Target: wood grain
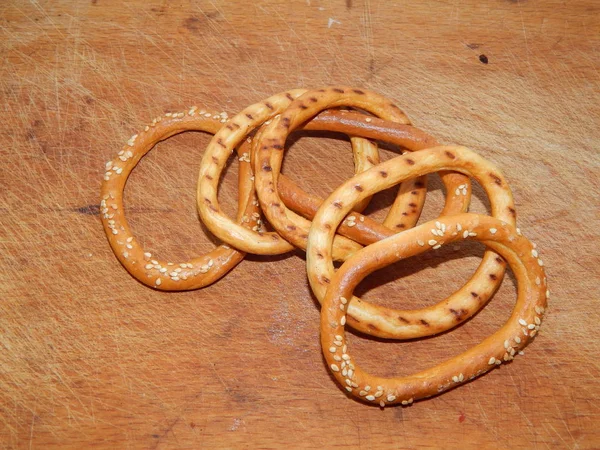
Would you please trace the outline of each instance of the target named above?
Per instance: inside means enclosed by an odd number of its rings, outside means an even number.
[[[94,0],[86,2],[9,0],[0,3],[0,104],[5,122],[0,132],[0,213],[0,441],[3,448],[391,448],[599,448],[600,374],[597,339],[600,219],[600,138],[599,123],[600,8],[595,0],[564,2],[555,0],[382,2],[369,0],[283,2]],[[553,295],[542,333],[522,358],[445,395],[405,408],[375,409],[348,399],[330,378],[321,358],[318,337],[318,308],[309,291],[301,253],[276,258],[250,257],[219,283],[201,291],[172,294],[151,291],[133,280],[119,265],[107,245],[98,216],[99,190],[104,164],[134,132],[160,114],[196,104],[232,113],[269,95],[293,87],[316,87],[335,83],[362,86],[396,99],[416,124],[444,142],[467,145],[500,166],[514,190],[522,230],[540,246]],[[132,174],[125,199],[132,227],[150,250],[170,259],[192,257],[214,245],[197,220],[194,201],[196,173],[206,135],[191,132],[159,145]],[[507,318],[516,291],[510,276],[487,308],[456,331],[418,342],[390,343],[351,336],[356,356],[366,369],[386,375],[414,372],[458,353],[490,334]],[[483,250],[478,246],[446,249],[390,268],[361,284],[359,294],[370,300],[405,308],[441,300],[471,275]],[[312,193],[325,196],[352,173],[349,143],[335,135],[316,140],[310,134],[294,139],[283,170]],[[424,218],[434,218],[442,205],[441,185],[434,177]],[[223,182],[221,202],[234,211],[236,163]],[[381,195],[369,210],[379,218],[392,196]],[[484,211],[487,204],[477,189],[472,211]]]

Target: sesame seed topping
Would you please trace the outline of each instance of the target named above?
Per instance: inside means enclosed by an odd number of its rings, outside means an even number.
[[[339,368],[336,364],[331,364],[331,370],[335,372],[339,372],[340,369]]]
[[[533,249],[532,251],[531,249],[531,255],[535,258],[539,257],[538,256],[538,254],[537,250]]]
[[[371,401],[375,400],[375,396],[371,395],[367,395],[365,398],[370,401]]]
[[[514,338],[515,342],[518,344],[522,343],[521,342],[521,338],[517,336],[517,337]]]
[[[340,297],[340,300],[342,304],[347,304],[347,299],[344,297]]]
[[[157,278],[155,282],[155,283],[157,286],[161,285],[162,282],[161,278]]]
[[[144,255],[145,257],[150,258],[152,256],[151,253],[147,252],[145,252]]]
[[[342,359],[339,355],[335,355],[333,356],[334,360],[335,360],[339,362],[343,361],[342,360]]]
[[[518,321],[520,325],[525,326],[527,325],[527,322],[523,319],[519,319],[519,321]]]
[[[541,326],[541,322],[540,318],[536,316],[534,319],[535,324],[539,326],[540,324]]]
[[[344,314],[340,320],[340,323],[343,327],[346,323],[346,317]]]
[[[145,267],[147,269],[152,269],[153,265],[151,264],[146,264]]]
[[[535,324],[531,323],[533,324],[530,324],[526,327],[531,330],[535,329]]]
[[[368,118],[365,119],[366,122],[369,123],[373,120],[372,119],[368,117]]]
[[[419,240],[417,240],[417,244],[420,246],[424,246],[425,245],[423,241]]]
[[[434,249],[439,249],[441,246],[441,244],[438,244],[432,247]]]
[[[429,240],[428,243],[429,245],[433,246],[437,244],[437,241],[435,240]]]
[[[496,228],[490,228],[489,230],[491,234],[496,234],[497,230]]]
[[[390,394],[390,395],[387,396],[387,400],[388,402],[392,402],[396,400],[396,396]]]
[[[538,261],[539,266],[543,266],[544,265],[542,260],[540,259],[536,260]]]
[[[335,353],[337,351],[336,347],[333,346],[329,348],[329,350],[331,353]]]
[[[550,295],[550,291],[548,289],[546,292],[546,299],[549,299]]]
[[[495,364],[496,360],[494,357],[491,357],[488,362],[489,365],[491,365]]]
[[[335,339],[340,341],[344,339],[343,338],[341,335],[335,335],[335,337],[334,335]]]
[[[539,286],[541,283],[541,281],[539,277],[536,277],[535,283]]]
[[[467,239],[466,238],[470,235],[469,234],[468,230],[465,230],[463,234],[463,238]]]
[[[365,396],[367,393],[366,391],[362,390],[359,392],[360,397],[361,396]]]
[[[517,235],[522,236],[522,234],[520,228],[517,227],[516,229]]]
[[[381,405],[379,406],[383,408],[385,407],[385,403],[382,399],[379,403]]]
[[[352,387],[347,386],[345,387],[348,392],[352,392]]]
[[[371,390],[371,386],[369,385],[368,385],[364,387],[365,391],[369,392]]]
[[[462,230],[462,226],[459,222],[456,226],[457,231],[461,231]]]

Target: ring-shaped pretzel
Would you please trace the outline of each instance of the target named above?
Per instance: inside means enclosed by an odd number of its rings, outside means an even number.
[[[198,176],[197,199],[199,213],[204,223],[216,236],[241,250],[258,254],[280,254],[289,251],[294,247],[277,233],[273,232],[259,233],[245,228],[233,222],[220,208],[217,197],[218,183],[226,161],[231,151],[245,139],[251,131],[285,110],[293,100],[302,94],[305,90],[293,90],[273,96],[263,101],[250,106],[234,117],[216,134],[209,144],[202,159]],[[337,259],[344,259],[362,247],[344,236],[336,236],[334,243],[334,254]],[[406,117],[397,107],[393,117],[399,122],[409,123]]]
[[[456,292],[438,304],[416,310],[400,310],[373,305],[354,297],[348,306],[348,321],[350,326],[371,335],[387,338],[405,339],[436,334],[456,326],[478,311],[493,294],[501,282],[505,269],[503,259],[489,249],[484,254],[482,261],[471,279]],[[398,156],[354,177],[341,186],[352,185],[354,196],[370,195],[397,184],[405,179],[444,170],[456,171],[471,176],[481,184],[490,199],[491,214],[515,227],[516,213],[511,192],[503,176],[493,165],[466,148],[455,146],[442,146]],[[349,211],[348,192],[340,189],[334,194],[338,196],[335,202],[335,220],[331,219],[331,208],[321,208],[313,220],[309,249],[307,251],[307,271],[310,284],[317,298],[323,298],[334,271],[331,255],[331,240],[332,234],[341,220]],[[439,248],[447,238],[448,233],[441,220],[429,230],[429,236],[421,242],[424,247]],[[448,315],[450,309],[456,313]]]
[[[345,322],[347,302],[356,286],[368,275],[395,262],[430,250],[432,246],[421,246],[420,242],[428,237],[430,228],[436,225],[435,221],[428,222],[417,227],[366,247],[347,260],[333,278],[328,288],[321,310],[320,337],[323,354],[335,379],[350,395],[364,402],[378,404],[382,407],[391,404],[409,405],[415,400],[431,397],[477,377],[505,362],[513,360],[538,332],[546,308],[549,294],[542,264],[533,245],[508,223],[488,216],[467,213],[441,218],[449,235],[444,243],[460,241],[466,239],[479,241],[499,254],[507,261],[517,280],[517,301],[509,319],[498,331],[467,351],[429,369],[405,377],[385,378],[371,375],[361,369],[350,354],[345,334]],[[325,202],[322,212],[332,218],[338,196],[353,191],[355,186],[348,183]],[[315,219],[313,230],[326,223]],[[348,202],[353,203],[349,196],[344,196]],[[342,219],[340,215],[334,220]]]
[[[140,133],[133,136],[113,161],[108,161],[101,190],[101,219],[110,245],[118,259],[130,274],[146,285],[163,291],[175,291],[196,289],[209,285],[224,276],[243,259],[245,254],[226,245],[220,245],[206,254],[188,261],[176,263],[164,261],[144,250],[140,243],[133,235],[125,216],[123,201],[123,193],[128,177],[143,156],[147,153],[159,142],[184,131],[202,131],[214,134],[222,127],[223,116],[192,107],[188,112],[168,113],[163,117],[157,118]],[[243,227],[252,227],[259,217],[259,208],[255,198],[249,157],[244,157],[240,149],[238,219]],[[241,218],[251,217],[252,221]]]

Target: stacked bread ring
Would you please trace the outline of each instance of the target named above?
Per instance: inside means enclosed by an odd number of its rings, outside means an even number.
[[[527,240],[516,226],[516,210],[506,178],[490,163],[466,147],[439,145],[434,138],[412,126],[404,113],[391,101],[368,90],[337,86],[314,90],[290,90],[249,106],[234,117],[194,107],[154,119],[145,129],[131,138],[115,159],[107,163],[102,187],[101,216],[108,240],[119,261],[138,281],[162,291],[190,290],[206,286],[223,277],[243,259],[245,253],[277,255],[299,248],[306,251],[307,271],[312,290],[322,306],[320,331],[323,355],[334,377],[349,394],[365,402],[384,406],[394,404],[409,405],[414,401],[435,395],[480,375],[506,361],[511,361],[537,335],[549,296],[543,265],[535,246]],[[202,157],[197,184],[197,205],[202,222],[224,243],[207,254],[188,261],[166,262],[144,250],[129,228],[124,215],[123,192],[127,178],[140,159],[160,141],[187,130],[199,130],[214,134]],[[486,305],[502,281],[507,262],[518,281],[518,296],[512,315],[500,330],[463,354],[427,370],[402,378],[381,378],[364,372],[352,359],[345,336],[346,325],[372,336],[393,339],[412,339],[437,334],[459,325]],[[488,248],[475,274],[462,288],[438,304],[416,310],[398,310],[371,304],[353,296],[354,287],[367,275],[397,261],[461,240],[478,240]],[[348,134],[352,145],[356,175],[341,185],[325,200],[306,193],[280,172],[288,136],[299,129],[333,131]],[[225,165],[235,149],[240,164],[238,210],[236,219],[228,217],[218,203],[217,190]],[[446,205],[437,220],[417,225],[426,194],[426,175],[438,171],[446,189]],[[374,194],[399,184],[398,194],[382,225],[360,214]],[[467,214],[471,196],[471,177],[488,193],[492,215]],[[377,147],[371,140],[385,141],[404,148],[404,153],[380,164]],[[264,231],[265,219],[275,231]],[[333,260],[344,261],[336,272]]]

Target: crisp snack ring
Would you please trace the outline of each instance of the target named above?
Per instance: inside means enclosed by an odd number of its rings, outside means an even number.
[[[163,117],[158,117],[140,133],[133,136],[115,159],[107,163],[101,191],[101,219],[111,247],[121,263],[131,275],[147,286],[166,291],[175,291],[197,289],[213,283],[225,275],[243,259],[245,254],[226,245],[221,245],[204,255],[185,262],[174,263],[164,261],[144,250],[139,242],[133,235],[125,217],[123,202],[123,192],[129,175],[143,156],[147,153],[159,142],[184,131],[203,131],[213,134],[218,131],[227,119],[225,113],[215,114],[193,107],[188,112],[168,113]],[[243,156],[240,149],[238,219],[244,227],[256,226],[260,211],[255,197],[249,158]],[[248,217],[253,220],[241,220]]]
[[[273,232],[259,233],[245,228],[233,222],[220,208],[217,197],[218,182],[228,157],[232,150],[244,140],[250,132],[286,109],[294,99],[302,94],[305,90],[294,90],[273,96],[262,102],[257,103],[248,107],[231,119],[229,123],[216,134],[206,150],[201,162],[198,180],[197,202],[200,215],[206,226],[221,239],[230,243],[238,249],[258,254],[280,254],[291,250],[293,246],[278,234]],[[334,242],[334,258],[339,259],[344,259],[361,247],[355,242],[341,236],[337,236]],[[406,116],[398,108],[389,116],[400,122],[408,123]],[[425,191],[421,188],[421,196],[425,196]]]
[[[369,374],[361,369],[351,356],[345,336],[345,323],[347,302],[356,286],[369,274],[400,260],[423,253],[434,248],[430,246],[423,246],[419,243],[428,238],[430,229],[437,224],[432,221],[364,248],[346,261],[332,279],[323,303],[321,312],[320,337],[323,354],[334,377],[353,397],[368,403],[378,404],[382,407],[392,404],[409,405],[415,400],[431,397],[480,376],[504,362],[510,361],[528,345],[539,330],[549,295],[543,265],[530,241],[520,235],[514,227],[500,220],[488,216],[472,214],[462,214],[439,218],[449,235],[443,240],[445,244],[466,239],[480,241],[503,257],[512,269],[518,283],[516,304],[508,321],[495,333],[467,351],[433,367],[412,375],[394,378],[383,378]],[[354,189],[351,184],[336,191],[336,196],[329,197],[322,210],[332,209],[339,195]],[[325,224],[315,220],[313,229]],[[345,196],[350,204],[354,201]],[[454,310],[448,309],[452,316]]]
[[[333,206],[324,203],[313,220],[307,252],[307,269],[309,281],[316,297],[322,299],[334,274],[334,268],[331,256],[331,239],[336,228],[350,210],[356,200],[396,185],[405,179],[444,170],[459,171],[472,177],[479,182],[489,197],[493,216],[515,227],[516,213],[511,192],[502,174],[491,164],[473,152],[463,147],[453,146],[442,146],[398,156],[354,177],[345,183],[329,198],[328,203],[333,198]],[[356,298],[349,299],[348,312],[348,322],[350,326],[368,334],[386,338],[404,339],[431,335],[450,329],[470,317],[489,300],[501,282],[504,272],[504,260],[488,249],[472,278],[459,290],[438,304],[417,310],[399,310],[374,305]],[[427,238],[423,238],[418,242],[424,247],[439,248],[450,236],[440,219],[429,231]],[[465,233],[468,231],[457,229],[455,233]],[[454,313],[448,314],[451,309]]]

